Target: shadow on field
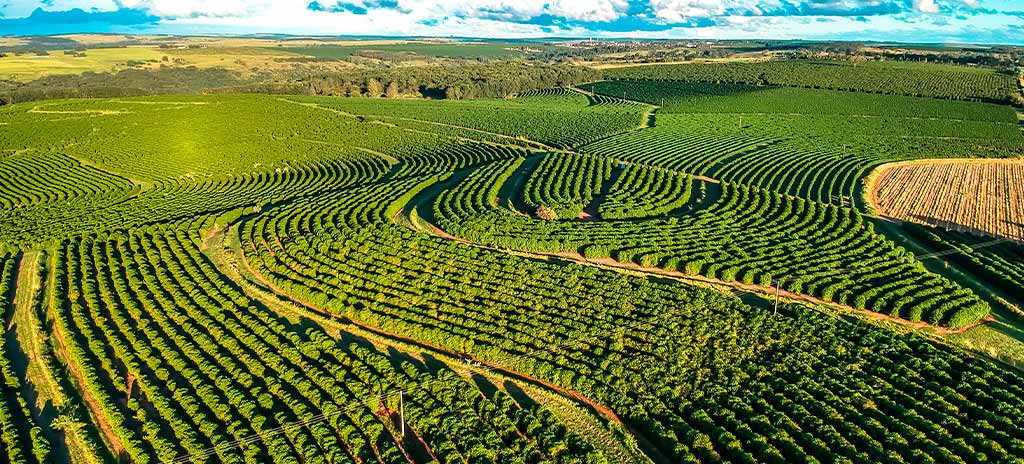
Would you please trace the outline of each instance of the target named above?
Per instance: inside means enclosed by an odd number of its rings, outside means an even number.
[[[532,398],[521,388],[517,384],[510,380],[503,381],[503,389],[524,409],[529,409],[539,404]]]
[[[992,315],[995,321],[989,325],[993,329],[1024,344],[1024,318],[1004,311],[994,311]]]
[[[474,383],[487,399],[493,400],[495,393],[500,389],[484,376],[478,373],[473,373],[471,377]]]
[[[993,231],[987,231],[971,227],[951,221],[924,215],[914,214],[910,216],[913,221],[940,229],[947,232],[958,232],[967,233],[983,237],[1003,237],[997,234]],[[1003,221],[1007,224],[1021,227],[1021,224],[1014,224],[1007,221]]]

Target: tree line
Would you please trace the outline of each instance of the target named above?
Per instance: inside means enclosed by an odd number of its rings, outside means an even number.
[[[386,97],[394,98],[402,96],[455,99],[506,97],[531,90],[558,87],[600,79],[599,71],[577,66],[553,64],[535,64],[518,61],[473,62],[457,61],[447,63],[415,66],[359,68],[346,71],[295,70],[258,73],[253,77],[242,78],[224,69],[166,66],[156,69],[128,69],[112,73],[87,72],[76,75],[53,75],[27,82],[0,80],[0,105],[39,100],[65,98],[106,98],[164,94],[231,93],[289,94],[308,95]]]

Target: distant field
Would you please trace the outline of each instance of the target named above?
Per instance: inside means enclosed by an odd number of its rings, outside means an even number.
[[[29,53],[25,53],[19,56],[12,53],[0,59],[0,78],[24,81],[36,79],[45,75],[66,74],[77,74],[88,71],[97,72],[106,72],[122,68],[130,61],[159,60],[168,53],[153,48],[135,47],[125,48],[90,49],[85,52],[86,57],[78,57],[58,51],[54,51],[45,56],[39,56]]]
[[[509,49],[524,44],[496,43],[489,43],[473,44],[464,43],[444,44],[429,44],[425,43],[349,45],[338,46],[334,45],[327,45],[296,47],[280,47],[275,49],[325,59],[343,59],[361,51],[370,51],[394,53],[408,52],[427,57],[469,58],[482,57],[494,58],[500,57],[523,56],[522,52]]]
[[[1024,241],[1024,160],[992,160],[978,161],[950,160],[933,162],[900,164],[884,167],[878,173],[871,195],[873,203],[883,215],[957,231],[977,232]]]
[[[1013,76],[987,68],[912,62],[867,62],[855,63],[840,61],[767,61],[763,62],[732,62],[670,65],[645,65],[608,69],[605,76],[611,79],[641,79],[715,83],[760,84],[855,91],[874,93],[961,99],[982,99],[1009,103],[1018,90]]]
[[[222,68],[244,74],[275,69],[292,67],[295,63],[286,59],[308,57],[330,60],[342,60],[359,52],[408,53],[413,57],[426,58],[459,58],[464,59],[522,57],[524,53],[510,48],[526,45],[510,43],[397,43],[393,41],[276,41],[260,39],[212,39],[205,41],[191,39],[178,42],[165,42],[173,44],[203,45],[203,48],[157,48],[154,41],[151,45],[104,48],[88,48],[82,58],[51,47],[48,55],[40,56],[26,51],[19,55],[10,52],[0,59],[0,79],[27,81],[50,75],[79,74],[85,72],[110,72],[124,69],[130,61],[162,60],[166,56],[168,65],[195,66],[202,68]],[[90,35],[61,37],[69,50],[75,47],[76,42],[88,47],[115,42],[120,36]],[[0,38],[0,47],[24,46],[26,42],[20,39]],[[531,47],[546,47],[546,45],[531,45]],[[158,66],[157,62],[146,66]]]
[[[922,158],[1012,157],[1020,153],[1024,143],[1013,108],[994,104],[828,90],[632,80],[599,82],[582,86],[599,94],[659,104],[654,127],[602,139],[582,148],[586,152],[649,164],[726,181],[759,186],[827,203],[849,205],[860,199],[860,180],[874,167],[888,162]]]

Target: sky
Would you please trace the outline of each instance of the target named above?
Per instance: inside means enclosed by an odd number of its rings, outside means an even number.
[[[924,43],[1024,44],[1024,0],[449,0],[44,0],[40,1],[0,0],[0,35],[28,35],[91,32],[146,34],[278,34],[348,36],[413,36],[505,38],[572,37],[585,38],[788,39],[917,42]]]

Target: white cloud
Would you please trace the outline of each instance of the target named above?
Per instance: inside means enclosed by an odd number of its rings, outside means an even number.
[[[589,1],[571,0],[469,0],[441,2],[425,0],[406,0],[398,2],[401,8],[415,12],[429,13],[439,16],[459,16],[465,18],[492,18],[516,21],[521,21],[546,14],[575,21],[594,21],[603,22],[612,21],[625,15],[629,4],[628,0],[593,0]]]
[[[109,11],[117,8],[117,2],[113,0],[54,0],[45,4],[39,1],[15,0],[9,1],[0,1],[0,13],[7,17],[26,17],[34,10],[41,7],[50,11],[61,11],[75,9],[80,9],[87,11],[94,9],[101,11]]]
[[[946,41],[971,42],[974,33],[978,40],[1022,42],[1011,32],[1024,26],[1024,17],[982,12],[964,18],[917,15],[870,15],[867,22],[840,16],[787,17],[779,13],[787,5],[799,4],[797,0],[650,0],[647,5],[657,24],[683,23],[696,18],[711,18],[715,24],[707,27],[677,27],[667,30],[606,31],[598,27],[591,31],[578,26],[544,27],[526,22],[531,18],[547,14],[568,21],[607,22],[623,18],[631,6],[628,0],[397,0],[398,8],[368,8],[368,14],[310,11],[307,6],[311,0],[53,0],[45,5],[38,1],[0,0],[0,12],[7,18],[25,17],[38,6],[52,12],[79,7],[84,10],[112,11],[122,7],[139,8],[163,19],[156,24],[109,26],[110,32],[209,33],[239,34],[246,33],[274,33],[342,35],[397,35],[507,37],[573,36],[578,37],[719,38],[796,38],[819,39]],[[941,12],[943,7],[960,9],[982,7],[992,10],[1020,11],[1023,0],[914,0],[904,3],[913,11],[932,14]],[[807,5],[823,10],[843,11],[882,5],[896,0],[801,0]],[[378,4],[380,0],[347,0],[367,7]],[[338,0],[318,0],[327,8]],[[816,21],[823,17],[830,18],[828,22]]]
[[[704,17],[717,16],[725,13],[727,0],[651,0],[650,5],[656,17],[668,23],[677,23],[682,22],[689,18],[698,17]]]
[[[122,0],[121,3],[124,7],[142,9],[154,15],[166,18],[178,18],[204,16],[211,17],[242,17],[261,13],[273,7],[275,3],[282,4],[286,3],[293,7],[300,6],[298,1],[275,2],[271,0],[166,0]]]
[[[939,13],[939,8],[935,1],[936,0],[913,0],[914,9],[923,13]]]

